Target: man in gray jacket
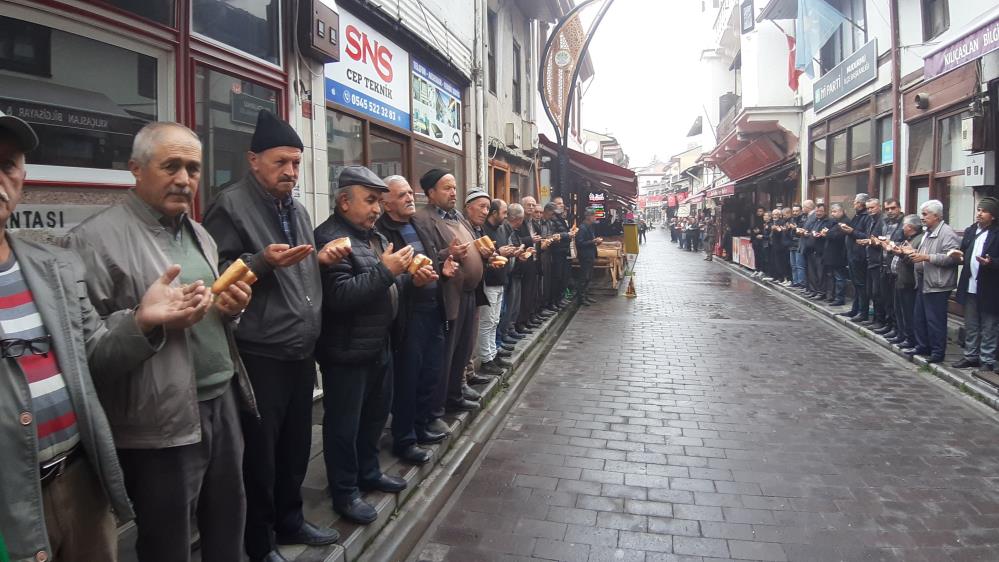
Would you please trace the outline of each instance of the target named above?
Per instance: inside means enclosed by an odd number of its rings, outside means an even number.
[[[122,523],[133,518],[104,410],[96,396],[93,379],[103,385],[124,376],[151,356],[163,342],[164,331],[156,326],[172,326],[196,315],[208,297],[205,285],[195,284],[184,290],[171,284],[181,270],[172,265],[149,286],[133,308],[119,311],[101,320],[84,291],[84,268],[77,255],[56,247],[24,241],[6,233],[4,226],[22,197],[25,174],[25,154],[37,147],[38,138],[26,122],[0,113],[0,294],[0,349],[5,360],[0,363],[0,446],[4,460],[0,491],[0,527],[11,561],[61,560],[117,560],[116,516]]]
[[[928,363],[938,363],[944,360],[947,341],[947,302],[950,292],[957,287],[958,275],[958,266],[961,261],[960,241],[952,228],[943,221],[943,204],[937,200],[930,200],[923,203],[919,209],[921,218],[926,230],[917,250],[909,248],[905,252],[914,265],[917,291],[913,320],[916,343],[915,347],[905,350],[905,354],[927,356]]]
[[[250,301],[250,286],[241,280],[213,299],[207,297],[196,315],[166,327],[165,342],[160,352],[120,378],[96,380],[97,391],[108,416],[124,474],[126,487],[136,509],[137,533],[136,549],[140,561],[182,562],[189,560],[192,537],[191,514],[196,514],[204,560],[240,562],[245,495],[239,478],[243,447],[237,408],[255,414],[254,395],[236,350],[231,324]],[[135,137],[129,166],[137,184],[124,201],[84,221],[70,232],[66,243],[84,259],[88,295],[98,313],[106,317],[137,307],[143,291],[169,264],[180,264],[179,283],[210,286],[219,275],[216,245],[202,226],[189,218],[200,180],[202,145],[193,131],[176,123],[156,122],[146,125]]]

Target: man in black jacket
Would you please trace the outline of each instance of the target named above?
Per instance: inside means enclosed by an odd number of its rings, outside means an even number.
[[[895,337],[888,339],[889,343],[896,345],[903,349],[915,347],[916,343],[914,329],[913,318],[916,296],[916,281],[913,263],[903,254],[902,247],[919,247],[922,236],[922,223],[919,215],[908,215],[902,219],[903,239],[890,249],[892,256],[889,266],[894,276],[895,282],[895,292],[893,300],[895,305],[896,333]]]
[[[584,306],[588,306],[597,302],[589,297],[588,291],[594,265],[597,255],[597,248],[603,239],[595,236],[593,225],[596,213],[593,209],[587,208],[584,213],[584,220],[575,237],[579,267],[579,281],[577,286],[576,297],[577,301]]]
[[[416,464],[423,464],[431,460],[431,451],[418,446],[441,442],[448,433],[435,431],[430,428],[433,394],[442,376],[445,351],[446,316],[443,303],[443,286],[457,271],[457,263],[449,257],[442,262],[436,258],[440,252],[435,237],[410,220],[416,212],[414,192],[405,177],[395,175],[384,179],[389,189],[382,197],[383,213],[376,223],[376,229],[395,247],[413,246],[415,254],[422,254],[434,260],[434,269],[441,278],[422,287],[415,287],[405,292],[392,336],[394,358],[392,416],[393,451],[396,456]]]
[[[845,304],[845,295],[846,283],[849,277],[847,266],[846,241],[846,233],[838,226],[847,220],[843,206],[837,202],[830,206],[830,218],[820,223],[817,236],[824,240],[825,245],[821,257],[822,266],[826,280],[826,285],[829,289],[828,301],[831,306],[841,306]]]
[[[502,349],[502,341],[507,334],[520,331],[516,329],[518,322],[523,294],[524,269],[526,249],[532,245],[531,238],[522,239],[520,229],[525,221],[525,209],[520,203],[512,203],[508,206],[507,217],[504,227],[509,230],[509,244],[516,248],[515,257],[511,259],[507,267],[508,273],[507,283],[504,289],[504,301],[496,335],[497,351],[497,357],[501,358],[510,357],[512,350]]]
[[[867,269],[866,248],[857,245],[854,237],[847,235],[847,254],[851,279],[854,289],[854,296],[851,310],[840,314],[858,322],[867,320],[868,316],[869,302],[866,290],[866,273]],[[848,235],[857,230],[866,231],[870,225],[866,207],[869,196],[865,193],[856,194],[854,201],[855,214],[848,224],[842,222],[839,227]]]
[[[308,465],[311,442],[311,417],[315,372],[314,347],[319,330],[322,299],[319,265],[334,262],[339,256],[327,246],[317,253],[314,249],[313,231],[308,212],[291,194],[299,175],[303,143],[291,126],[263,109],[259,114],[248,157],[250,174],[221,192],[207,210],[202,224],[218,244],[219,272],[241,257],[259,278],[253,288],[254,298],[241,316],[234,338],[256,395],[259,417],[242,415],[244,442],[243,473],[247,503],[245,546],[251,560],[281,561],[276,544],[328,545],[338,539],[336,530],[320,530],[303,519],[301,488]]]
[[[506,221],[508,207],[506,202],[499,198],[490,200],[488,207],[488,213],[481,227],[483,233],[493,240],[498,254],[510,261],[506,265],[499,267],[486,267],[484,277],[484,290],[489,303],[479,307],[478,316],[478,329],[477,352],[480,363],[480,372],[487,375],[501,375],[511,363],[497,356],[496,336],[502,311],[502,306],[509,274],[517,249],[511,242],[512,231]],[[466,205],[466,215],[472,223],[476,223]]]
[[[854,240],[858,248],[862,249],[866,257],[865,287],[867,300],[874,309],[874,315],[871,319],[866,318],[866,309],[862,307],[865,312],[865,318],[858,321],[861,325],[870,326],[872,330],[879,330],[884,327],[885,317],[885,310],[881,287],[881,270],[882,262],[881,247],[876,243],[885,230],[880,201],[875,198],[871,198],[866,201],[867,218],[866,225],[862,228],[857,228],[848,234]]]
[[[388,417],[392,396],[390,334],[400,304],[402,291],[409,285],[420,288],[438,279],[432,267],[426,265],[411,276],[405,272],[415,253],[411,244],[397,250],[373,228],[380,212],[380,196],[389,189],[373,172],[361,166],[347,166],[339,174],[334,214],[315,230],[316,242],[324,244],[346,237],[351,243],[349,256],[322,271],[324,301],[322,330],[316,349],[324,384],[324,409],[323,430],[324,456],[334,510],[349,520],[361,524],[372,523],[377,517],[376,509],[361,498],[360,490],[376,490],[389,493],[402,491],[406,486],[405,480],[382,473],[378,461],[378,442]]]
[[[964,307],[966,335],[963,358],[952,366],[959,368],[979,366],[982,373],[995,373],[997,340],[999,336],[999,260],[999,230],[996,223],[996,216],[999,212],[999,199],[984,196],[978,203],[975,222],[965,230],[960,249],[964,257],[964,264],[959,278],[957,299]]]
[[[555,205],[554,213],[549,221],[552,234],[559,234],[560,238],[551,245],[552,273],[552,291],[548,305],[550,309],[557,310],[566,304],[565,295],[569,285],[570,266],[569,259],[570,248],[569,225],[565,217],[565,209],[563,197],[554,197],[551,202]]]
[[[895,277],[890,267],[892,254],[888,251],[889,243],[901,243],[904,239],[902,224],[901,210],[898,201],[893,198],[886,198],[883,203],[883,221],[882,234],[879,238],[877,245],[881,265],[880,269],[881,275],[879,287],[884,313],[884,326],[874,331],[887,339],[892,339],[897,335],[894,302]]]

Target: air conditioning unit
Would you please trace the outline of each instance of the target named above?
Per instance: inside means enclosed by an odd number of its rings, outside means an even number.
[[[522,133],[521,128],[517,126],[517,123],[511,122],[507,122],[505,125],[505,142],[508,147],[518,148],[522,146]]]
[[[522,124],[522,141],[525,149],[537,149],[539,145],[537,127],[535,123],[524,121]]]
[[[970,154],[965,157],[965,173],[964,182],[966,187],[993,185],[995,180],[995,168],[994,151]]]

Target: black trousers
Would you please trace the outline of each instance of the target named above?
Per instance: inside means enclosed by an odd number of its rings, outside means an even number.
[[[885,299],[883,297],[882,269],[880,265],[876,267],[868,267],[866,274],[866,285],[869,299],[874,308],[874,313],[873,320],[877,323],[884,324],[886,317]]]
[[[881,298],[883,302],[884,316],[884,323],[888,325],[895,326],[894,288],[895,284],[895,276],[891,274],[889,268],[883,266],[880,287]]]
[[[588,292],[592,277],[595,259],[579,259],[579,265],[576,298],[577,301],[582,302],[588,297]]]
[[[457,318],[449,323],[446,339],[445,359],[442,364],[444,374],[439,380],[433,396],[433,404],[430,416],[435,419],[443,416],[448,402],[457,402],[463,399],[462,390],[465,369],[472,356],[475,346],[478,330],[477,309],[475,292],[461,292]]]
[[[851,261],[849,266],[851,279],[854,289],[854,296],[851,311],[854,315],[862,314],[866,317],[869,313],[869,297],[867,291],[866,280],[867,266],[866,261]]]
[[[567,253],[553,253],[552,258],[552,271],[553,275],[552,288],[552,293],[548,304],[553,305],[557,304],[562,300],[569,285],[570,266]]]
[[[397,450],[402,450],[416,442],[416,429],[424,427],[430,421],[434,394],[442,378],[446,347],[444,321],[437,302],[413,303],[411,315],[407,318],[405,336],[395,353],[393,375],[392,427],[393,447]]]
[[[136,549],[139,562],[185,562],[190,560],[192,514],[196,515],[201,539],[202,559],[223,562],[241,562],[243,558],[243,539],[246,502],[242,478],[243,440],[234,390],[231,386],[220,397],[199,403],[202,437],[200,443],[160,449],[119,449],[118,454],[128,494],[132,501],[136,515],[137,533]]]
[[[806,256],[806,280],[808,288],[815,293],[826,294],[826,281],[825,268],[822,262],[822,254],[811,252]]]
[[[358,481],[374,481],[382,476],[378,458],[380,436],[388,418],[392,397],[392,364],[391,355],[387,348],[379,358],[365,364],[351,365],[336,364],[325,360],[320,361],[324,388],[323,451],[330,491],[335,505],[344,505],[360,496]]]
[[[243,474],[247,495],[246,552],[252,558],[261,558],[276,547],[274,540],[274,532],[293,532],[299,529],[304,521],[301,487],[306,474],[311,447],[313,392],[315,381],[315,361],[310,357],[292,362],[243,353],[242,358],[255,392],[260,419],[244,414],[242,418],[246,447],[243,463]]]
[[[518,314],[516,323],[521,324],[530,320],[533,315],[537,311],[539,278],[537,261],[532,259],[522,264],[524,271],[521,281],[521,296],[520,309]]]
[[[552,256],[550,250],[542,256],[541,263],[541,269],[540,306],[545,307],[549,306],[554,290],[554,275],[552,261]]]
[[[894,300],[896,329],[896,333],[905,337],[907,342],[914,345],[915,343],[915,335],[913,322],[913,318],[916,296],[916,288],[896,288]]]

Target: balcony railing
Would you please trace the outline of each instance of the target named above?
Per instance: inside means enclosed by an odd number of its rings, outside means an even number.
[[[717,138],[720,141],[732,131],[735,125],[736,119],[742,109],[742,104],[741,97],[737,97],[733,105],[731,105],[724,115],[722,115],[716,128]]]

